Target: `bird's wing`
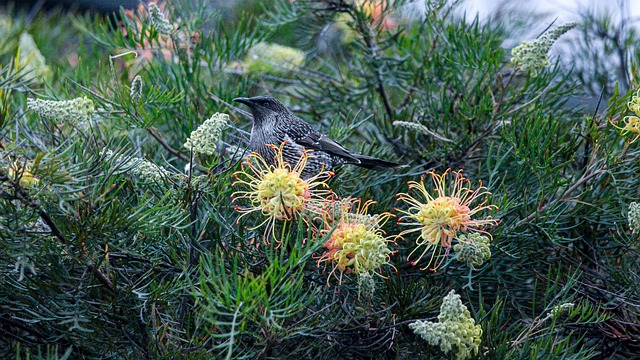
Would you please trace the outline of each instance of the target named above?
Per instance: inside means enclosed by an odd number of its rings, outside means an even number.
[[[325,135],[315,131],[312,131],[298,138],[293,137],[296,142],[306,148],[316,150],[323,151],[329,154],[341,157],[352,161],[356,163],[361,163],[358,159],[339,143]]]

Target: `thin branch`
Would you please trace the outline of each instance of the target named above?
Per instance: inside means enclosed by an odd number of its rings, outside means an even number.
[[[539,214],[544,212],[553,206],[560,202],[567,200],[571,194],[581,186],[592,178],[600,174],[605,170],[601,169],[595,169],[592,166],[591,169],[587,169],[583,175],[570,187],[565,190],[561,196],[554,199],[550,201],[518,222],[515,226],[518,226],[531,221]]]
[[[189,161],[188,157],[177,150],[171,147],[157,131],[155,128],[149,128],[145,130],[154,138],[154,139],[160,143],[163,148],[173,155],[184,161]]]

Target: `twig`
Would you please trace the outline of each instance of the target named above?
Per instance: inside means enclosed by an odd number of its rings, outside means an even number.
[[[351,11],[349,13],[356,22],[367,48],[371,51],[373,60],[378,62],[379,58],[379,50],[377,45],[373,39],[372,30],[369,26],[364,24],[362,20],[357,18]],[[386,92],[381,74],[380,68],[374,63],[375,71],[375,75],[377,83],[376,91],[379,93],[383,101],[384,108],[389,121],[393,120],[393,111],[388,96]]]
[[[51,217],[39,204],[32,200],[26,190],[21,187],[18,181],[7,177],[7,180],[16,190],[15,198],[26,204],[30,207],[36,210],[38,214],[43,221],[50,229],[52,234],[65,246],[69,244],[67,240],[54,222]],[[109,280],[105,274],[95,267],[95,264],[91,263],[86,266],[98,280],[101,283],[109,290],[115,292],[116,290],[115,285]]]
[[[591,169],[587,169],[583,175],[570,187],[565,190],[561,196],[555,199],[550,201],[518,222],[516,226],[529,222],[535,218],[539,214],[544,212],[554,205],[562,201],[564,201],[577,189],[586,182],[592,178],[598,175],[604,171],[603,169],[599,169],[593,170],[593,166]]]
[[[163,148],[173,155],[184,161],[189,161],[188,157],[177,150],[171,147],[157,131],[153,128],[149,128],[145,130],[154,138],[154,139],[160,143]]]

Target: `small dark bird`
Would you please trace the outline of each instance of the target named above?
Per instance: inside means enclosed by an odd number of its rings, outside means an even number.
[[[268,162],[273,162],[274,152],[267,144],[279,145],[285,142],[283,153],[284,160],[291,164],[297,163],[304,151],[308,151],[309,159],[301,175],[304,179],[318,174],[322,169],[329,170],[346,163],[353,164],[370,169],[385,169],[403,167],[400,164],[368,156],[352,153],[336,141],[312,128],[310,124],[297,117],[283,104],[271,96],[259,96],[250,98],[236,98],[232,100],[249,106],[253,115],[253,125],[250,137],[250,149],[257,152]]]

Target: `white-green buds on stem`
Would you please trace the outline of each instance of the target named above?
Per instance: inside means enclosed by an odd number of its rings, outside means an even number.
[[[477,354],[479,350],[479,345],[481,341],[482,329],[480,325],[475,325],[475,321],[471,316],[465,305],[460,301],[460,296],[456,294],[454,290],[451,290],[448,295],[444,297],[437,323],[419,320],[408,325],[415,333],[434,346],[439,346],[442,351],[447,353],[456,346],[456,359],[461,360],[471,356],[471,353]]]
[[[401,127],[420,133],[436,138],[436,139],[448,142],[453,142],[453,141],[432,131],[425,126],[421,124],[413,122],[401,121],[394,121],[392,124],[397,127]]]
[[[165,16],[157,5],[156,3],[151,2],[148,6],[149,13],[151,22],[154,28],[161,34],[167,36],[171,35],[173,30],[173,26],[170,22]]]
[[[106,159],[112,159],[111,161],[118,164],[117,166],[122,170],[127,172],[142,182],[147,183],[159,183],[169,176],[168,171],[164,168],[149,161],[141,158],[115,154],[112,150],[105,149],[99,154]]]
[[[142,97],[142,80],[140,75],[136,75],[131,84],[130,94],[130,98],[132,102],[132,103],[137,104],[140,100]]]
[[[568,303],[564,303],[554,306],[551,310],[547,315],[547,318],[556,318],[574,308],[575,304],[574,303],[566,302]]]
[[[461,235],[458,239],[459,243],[454,246],[454,252],[457,253],[457,260],[466,264],[470,267],[473,268],[481,266],[486,260],[490,259],[491,255],[490,247],[490,241],[488,237],[477,233],[473,233],[468,235]]]
[[[220,139],[221,133],[223,129],[229,121],[229,116],[226,114],[216,113],[191,133],[190,137],[185,142],[184,147],[190,150],[193,149],[193,152],[208,155],[214,155],[216,148],[216,142]]]
[[[376,289],[375,279],[371,273],[367,271],[364,271],[358,274],[358,297],[361,299],[370,301],[372,299]]]
[[[529,72],[532,77],[536,77],[539,71],[548,65],[548,53],[555,42],[559,37],[568,31],[577,26],[577,23],[569,23],[559,26],[552,30],[546,32],[536,39],[529,42],[523,42],[511,50],[512,56],[511,62],[518,66],[520,66],[523,71]]]
[[[43,118],[50,121],[59,121],[68,123],[75,126],[82,124],[90,119],[90,115],[95,112],[95,107],[93,102],[85,97],[84,97],[66,101],[56,101],[36,99],[31,98],[27,99],[27,109],[34,111]]]
[[[640,203],[632,202],[629,207],[628,216],[628,220],[630,229],[633,235],[637,236],[640,235]]]

